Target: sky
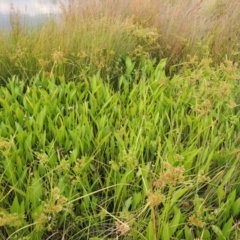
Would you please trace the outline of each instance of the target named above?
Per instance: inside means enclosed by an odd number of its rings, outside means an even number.
[[[59,1],[55,0],[1,0],[0,3],[0,13],[1,15],[6,14],[8,14],[10,10],[11,4],[13,4],[14,8],[19,10],[21,14],[32,16],[44,14],[50,14],[48,13],[56,14],[60,13],[59,5]]]
[[[7,28],[9,28],[9,13],[11,9],[11,3],[14,8],[14,10],[18,10],[23,17],[24,15],[25,19],[28,19],[32,22],[34,22],[34,18],[37,21],[42,18],[46,15],[50,14],[56,15],[60,13],[61,12],[59,6],[60,1],[58,0],[0,0],[0,27]],[[65,0],[62,2],[67,1]]]

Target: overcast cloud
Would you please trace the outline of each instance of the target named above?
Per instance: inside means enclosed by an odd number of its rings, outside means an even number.
[[[34,25],[35,24],[39,23],[44,20],[47,15],[51,14],[57,16],[61,13],[60,7],[59,5],[60,1],[58,0],[0,0],[0,28],[9,29],[10,27],[9,17],[9,13],[11,9],[11,5],[13,6],[14,10],[18,10],[25,20]],[[63,0],[63,2],[67,2],[67,0]]]
[[[14,7],[14,8],[19,10],[21,14],[32,16],[44,14],[56,14],[60,13],[59,2],[60,1],[52,0],[0,0],[0,14],[8,14],[10,10],[11,6],[12,3]]]

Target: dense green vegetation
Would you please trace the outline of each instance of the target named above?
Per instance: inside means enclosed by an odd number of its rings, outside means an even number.
[[[240,123],[240,72],[238,68],[239,48],[237,40],[240,36],[237,21],[234,26],[220,25],[213,33],[211,28],[224,20],[226,24],[239,19],[240,4],[235,0],[230,6],[226,0],[207,9],[203,3],[177,3],[173,1],[127,1],[103,1],[97,6],[90,0],[88,4],[70,0],[67,7],[62,6],[63,18],[61,23],[51,21],[30,31],[20,25],[18,12],[11,12],[12,28],[9,33],[2,32],[0,39],[0,68],[1,72],[0,105],[0,238],[8,240],[83,239],[97,240],[106,239],[140,239],[159,240],[186,239],[219,240],[240,238]],[[166,18],[171,11],[176,13],[171,20]],[[198,34],[190,32],[197,26],[199,27]],[[187,26],[183,28],[183,19]],[[187,21],[190,14],[192,21]]]

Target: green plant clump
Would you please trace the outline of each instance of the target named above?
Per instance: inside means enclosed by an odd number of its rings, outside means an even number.
[[[127,57],[125,63],[126,72],[118,78],[117,91],[97,74],[85,80],[81,79],[76,82],[68,81],[63,77],[57,79],[41,74],[33,78],[26,84],[23,79],[12,77],[5,86],[0,87],[0,137],[0,176],[1,180],[0,193],[0,217],[1,239],[99,239],[188,239],[238,239],[240,235],[238,220],[240,215],[240,190],[239,185],[240,149],[239,122],[240,86],[236,79],[237,71],[228,60],[219,66],[213,68],[207,60],[186,67],[172,78],[165,75],[166,60],[162,60],[155,68],[153,61],[145,60],[137,70],[133,72],[134,62]]]

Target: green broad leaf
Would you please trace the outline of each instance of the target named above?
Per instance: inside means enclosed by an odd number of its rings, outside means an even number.
[[[127,211],[132,204],[133,197],[129,197],[125,202],[124,207],[125,211],[126,209]]]
[[[99,113],[100,114],[104,113],[104,111],[109,110],[108,108],[112,106],[114,98],[113,100],[113,96],[112,96],[110,97],[109,97],[108,101],[104,104]]]
[[[137,107],[138,109],[137,104],[133,103],[131,108],[129,110],[130,116],[132,117],[136,116],[137,112]]]
[[[226,204],[232,205],[234,202],[236,198],[236,189],[234,189],[228,196],[227,201],[228,203]]]
[[[121,88],[121,86],[126,84],[127,81],[126,80],[124,76],[123,75],[121,76],[120,77],[118,81],[118,88]]]
[[[167,62],[167,58],[163,58],[165,59],[161,59],[160,63],[159,63],[157,68],[159,68],[159,70],[164,70],[166,66]]]
[[[152,221],[149,221],[148,228],[147,226],[146,233],[146,239],[155,239],[154,234],[154,226]]]
[[[157,125],[159,121],[159,113],[158,111],[155,115],[154,120],[154,124]]]
[[[33,112],[33,116],[37,116],[38,115],[40,110],[39,110],[42,103],[42,100],[40,100],[34,104]]]
[[[65,136],[66,132],[65,125],[64,127],[63,122],[61,126],[57,131],[55,128],[56,134],[56,141],[59,143],[61,143],[66,140],[64,138]]]
[[[173,99],[170,95],[170,97],[164,96],[164,101],[170,106],[174,103]]]
[[[15,168],[13,161],[11,161],[11,160],[7,158],[5,162],[4,160],[4,163],[5,173],[8,179],[8,180],[11,184],[13,186],[17,185],[18,180],[17,179]]]
[[[231,180],[233,173],[235,170],[235,165],[233,165],[228,171],[223,178],[221,185],[223,186],[229,182]]]
[[[18,155],[19,156],[16,156],[15,160],[16,162],[16,166],[17,164],[16,168],[18,176],[19,178],[23,173],[23,165],[22,158]],[[24,167],[25,169],[25,166]]]
[[[174,193],[171,199],[170,207],[174,207],[173,206],[179,199],[180,198],[188,191],[188,188],[183,188],[185,189],[180,189],[174,192]]]
[[[208,148],[207,146],[206,151],[204,151],[204,154],[203,159],[207,160],[206,161],[204,165],[202,166],[202,170],[206,173],[208,173],[210,165],[211,165],[212,159],[214,152],[214,150],[210,151],[209,146]]]
[[[204,240],[212,240],[210,232],[206,229],[203,229],[202,235]]]
[[[161,59],[160,63],[158,64],[154,73],[154,75],[155,79],[160,79],[165,76],[165,69],[167,61],[166,57],[165,59]]]
[[[18,213],[18,215],[20,211],[21,212],[20,204],[19,204],[17,196],[15,196],[15,197],[12,204],[10,208],[10,212],[13,214],[14,213]]]
[[[136,63],[133,63],[129,57],[126,57],[125,61],[126,67],[126,75],[130,75],[132,72],[134,68],[135,64]]]
[[[125,143],[122,138],[120,134],[116,133],[114,133],[115,139],[116,137],[117,143],[116,143],[118,147],[118,148],[123,149],[125,148]]]
[[[170,240],[170,237],[169,226],[166,222],[165,224],[164,222],[162,230],[162,235],[161,239],[164,240]]]
[[[74,97],[76,94],[77,90],[76,89],[72,89],[69,96],[70,104],[72,102]]]
[[[21,125],[17,122],[15,122],[15,126],[17,130],[19,132],[19,136],[23,131],[23,129]],[[25,132],[24,131],[24,133],[25,133]],[[23,143],[23,140],[22,141]]]
[[[34,105],[33,104],[27,96],[26,95],[23,99],[23,104],[26,110],[29,114],[30,115],[34,114],[33,113]]]
[[[129,173],[127,173],[129,172],[125,173],[122,177],[118,179],[118,186],[116,186],[115,191],[115,197],[116,201],[120,201],[118,200],[121,199],[123,194],[123,189],[125,189],[127,181],[127,180]]]
[[[239,198],[233,203],[232,208],[232,213],[233,217],[237,216],[240,212],[240,198]]]
[[[233,225],[233,218],[231,218],[224,224],[223,228],[222,233],[225,238],[229,239],[229,237],[231,233],[231,229]]]
[[[147,163],[145,166],[143,162],[143,166],[141,169],[140,167],[137,173],[137,177],[141,177],[143,184],[143,190],[144,194],[146,194],[150,188],[149,186],[150,184],[148,180],[148,177],[151,166],[151,163]]]
[[[11,112],[10,104],[12,103],[9,103],[5,100],[7,99],[1,98],[0,97],[0,101],[1,107],[5,110],[3,111],[7,113],[10,112]],[[6,92],[4,92],[4,95],[6,95]]]
[[[66,84],[66,80],[64,76],[59,76],[58,78],[61,84],[65,85]]]
[[[30,132],[27,136],[25,140],[25,149],[31,149],[32,147],[32,132]]]
[[[17,118],[21,125],[22,123],[23,125],[24,119],[24,114],[22,110],[18,107],[17,107],[15,111]]]
[[[226,239],[223,234],[221,230],[218,226],[214,225],[211,226],[211,227],[213,231],[219,238],[219,239],[223,240],[221,239]]]
[[[225,192],[222,186],[219,186],[217,189],[217,193],[219,204],[220,206],[220,204],[224,198],[225,196]]]
[[[174,212],[174,216],[170,224],[170,235],[173,236],[173,235],[176,231],[179,225],[181,216],[181,212],[180,209],[179,209],[176,207],[173,208]]]
[[[233,205],[236,198],[236,189],[235,189],[228,195],[227,200],[223,209],[223,214],[221,219],[224,224],[231,215],[231,212],[230,211]]]
[[[74,163],[78,157],[79,152],[78,148],[75,148],[72,152],[70,158],[71,162],[73,162]]]
[[[46,116],[47,111],[45,105],[39,114],[38,113],[37,120],[38,128],[39,132],[41,132],[43,128],[44,123]]]
[[[97,92],[98,88],[98,83],[97,85],[98,80],[96,75],[95,75],[91,78],[90,83],[91,89],[91,93],[93,93]]]
[[[65,147],[66,151],[70,151],[69,150],[73,144],[73,141],[72,141],[68,139],[67,138],[64,144],[64,149]],[[46,136],[46,135],[45,134],[45,136]]]
[[[10,134],[12,134],[16,131],[14,130],[13,129],[9,124],[4,124],[6,123],[1,122],[0,126],[2,135],[6,136]]]
[[[36,176],[36,178],[35,176],[32,180],[31,186],[28,189],[28,194],[29,200],[32,204],[34,210],[37,206],[38,206],[41,200],[42,196],[43,189],[42,184],[42,179]],[[36,175],[38,175],[37,173]]]
[[[44,208],[43,204],[38,206],[31,212],[31,215],[34,221],[35,219],[35,221],[38,220],[39,216],[44,213]]]
[[[132,203],[133,210],[134,208],[135,210],[142,201],[142,196],[141,192],[137,192],[139,193],[134,193]]]
[[[40,141],[40,146],[44,147],[46,144],[46,130],[45,130],[38,136]]]
[[[192,169],[195,157],[202,151],[202,148],[198,148],[200,149],[195,149],[184,154],[184,159],[187,159],[185,160],[184,161],[184,167],[186,171],[186,172]]]
[[[185,226],[184,229],[185,239],[188,240],[194,240],[194,236],[191,231],[189,227],[187,226]]]
[[[20,146],[24,148],[25,139],[26,139],[28,135],[27,131],[23,131],[23,129],[21,130],[19,130],[19,132],[16,136],[18,142]]]

